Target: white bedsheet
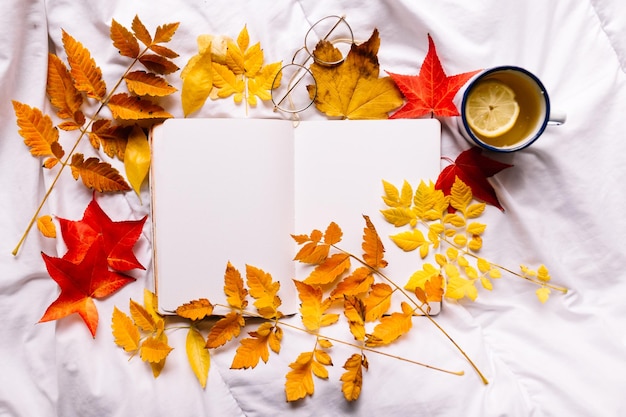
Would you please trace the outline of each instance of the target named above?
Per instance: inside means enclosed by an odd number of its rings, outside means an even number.
[[[626,17],[620,0],[497,1],[380,1],[282,0],[278,1],[168,0],[136,1],[4,0],[0,8],[0,245],[0,416],[269,416],[402,415],[455,417],[626,416],[626,247],[625,194],[626,121]],[[465,369],[465,377],[452,376],[371,354],[360,400],[347,404],[340,391],[341,359],[332,368],[329,381],[316,380],[315,395],[297,403],[286,403],[283,388],[288,365],[300,352],[311,349],[309,338],[288,331],[281,353],[250,371],[229,370],[235,345],[214,351],[207,387],[202,391],[185,360],[183,330],[169,334],[175,349],[158,380],[138,357],[128,362],[127,355],[113,343],[109,322],[114,305],[126,311],[129,297],[141,301],[144,287],[152,287],[152,270],[134,274],[138,280],[97,304],[101,316],[97,337],[93,340],[76,314],[56,322],[36,324],[59,290],[46,272],[40,252],[62,255],[62,245],[31,232],[17,258],[10,254],[52,178],[29,153],[17,131],[11,99],[49,110],[45,90],[48,47],[62,56],[61,29],[87,46],[111,85],[127,65],[110,43],[108,30],[112,18],[128,28],[137,14],[150,30],[163,23],[181,22],[170,47],[182,55],[176,61],[181,68],[196,51],[196,36],[209,33],[236,36],[246,23],[252,40],[261,42],[267,62],[290,60],[310,24],[329,14],[344,14],[359,40],[368,38],[374,28],[380,29],[380,69],[416,75],[427,51],[429,32],[448,75],[504,64],[520,65],[537,74],[548,88],[553,106],[567,112],[567,124],[549,128],[536,144],[521,152],[493,157],[515,165],[491,179],[506,210],[505,214],[490,206],[483,219],[488,226],[483,253],[487,258],[516,270],[519,263],[548,266],[554,281],[571,289],[566,296],[555,295],[543,306],[534,298],[534,287],[511,277],[502,277],[490,294],[482,290],[476,302],[447,303],[438,319],[491,381],[485,386],[443,336],[423,319],[415,318],[415,329],[387,351],[450,369]],[[80,219],[92,195],[64,174],[44,210],[67,219]],[[150,211],[132,194],[97,197],[112,220],[139,219]],[[457,119],[444,119],[442,154],[453,158],[470,145],[456,132]],[[242,108],[228,99],[208,103],[194,117],[245,117]],[[134,251],[145,266],[150,264],[150,231],[148,224]],[[252,110],[250,117],[267,118],[281,117],[264,104]],[[179,97],[166,100],[167,111],[182,118]],[[337,345],[332,356],[345,358],[350,350]],[[308,119],[325,119],[312,108],[302,116]],[[169,80],[180,89],[180,80],[175,73]],[[142,201],[150,201],[145,186]]]

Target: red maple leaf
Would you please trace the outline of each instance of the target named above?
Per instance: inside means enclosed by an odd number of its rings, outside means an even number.
[[[43,258],[51,278],[55,280],[61,288],[61,292],[57,299],[50,304],[40,321],[43,322],[60,319],[74,313],[78,313],[87,326],[93,337],[95,337],[98,321],[98,313],[93,299],[106,297],[135,279],[108,269],[107,260],[100,240],[96,239],[78,263],[63,258],[51,257],[42,252]]]
[[[404,106],[390,116],[391,119],[398,118],[417,118],[428,114],[445,117],[458,116],[459,112],[453,100],[459,89],[474,75],[480,71],[478,70],[451,76],[446,75],[437,54],[435,45],[430,35],[428,35],[429,46],[427,54],[420,69],[419,75],[401,75],[388,72],[407,100]]]
[[[498,208],[504,212],[504,208],[500,204],[494,189],[488,181],[487,178],[492,176],[506,168],[512,167],[512,165],[499,162],[483,155],[481,149],[476,146],[462,152],[452,164],[443,169],[439,176],[434,188],[444,191],[444,195],[449,195],[456,176],[470,187],[475,198]]]
[[[59,218],[59,222],[63,238],[69,251],[62,258],[76,263],[81,261],[89,249],[100,238],[102,242],[102,247],[110,267],[119,271],[126,271],[136,268],[145,269],[136,258],[133,252],[133,248],[141,234],[147,216],[135,221],[125,221],[113,222],[97,203],[94,197],[84,212],[83,219],[79,221],[73,221]]]

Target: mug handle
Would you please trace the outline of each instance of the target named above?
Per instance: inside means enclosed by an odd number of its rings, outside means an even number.
[[[564,124],[567,118],[567,116],[565,112],[551,110],[550,113],[548,123],[550,125],[554,125],[556,126]]]

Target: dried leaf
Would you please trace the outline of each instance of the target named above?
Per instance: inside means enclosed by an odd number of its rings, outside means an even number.
[[[200,320],[204,318],[213,314],[214,307],[207,298],[201,298],[184,304],[180,306],[176,309],[176,314],[181,317],[193,320]]]
[[[179,26],[179,23],[168,23],[157,27],[155,34],[153,43],[156,44],[161,43],[165,43],[170,42],[175,33]]]
[[[152,45],[152,38],[149,32],[136,14],[132,22],[131,27],[134,34],[140,41],[146,45]]]
[[[362,300],[354,296],[346,296],[344,300],[344,314],[348,321],[350,330],[355,339],[362,341],[365,337],[365,323],[366,307]]]
[[[70,68],[70,72],[74,80],[74,84],[77,90],[86,93],[88,97],[102,101],[106,94],[106,86],[102,77],[102,73],[99,67],[97,67],[88,49],[63,30],[62,40]]]
[[[170,60],[160,55],[154,54],[144,54],[139,58],[139,62],[145,66],[148,70],[160,74],[165,75],[173,73],[179,70],[179,67]]]
[[[307,284],[314,285],[321,285],[328,284],[336,280],[336,279],[350,268],[350,255],[345,253],[336,253],[326,259],[316,267],[310,275],[304,280]]]
[[[200,109],[204,104],[209,96],[213,87],[213,72],[211,52],[210,47],[191,58],[181,73],[181,77],[183,81],[181,99],[184,115],[186,117],[190,114]]]
[[[131,316],[136,326],[142,330],[146,332],[154,332],[157,330],[157,326],[156,321],[152,315],[141,305],[131,299],[130,302],[130,310]]]
[[[257,309],[260,315],[266,318],[273,318],[282,316],[278,309],[282,302],[278,296],[278,292],[280,288],[280,282],[273,281],[272,276],[260,269],[246,264],[246,278],[250,296],[255,299],[254,305]]]
[[[259,360],[263,360],[265,364],[269,359],[269,352],[268,345],[271,333],[272,324],[264,322],[256,332],[250,332],[251,337],[242,339],[231,364],[231,369],[245,369],[257,367]]]
[[[17,117],[18,133],[24,138],[24,142],[30,149],[32,156],[55,156],[51,145],[59,140],[59,132],[53,125],[52,120],[38,109],[19,102],[14,100],[12,101],[15,113]]]
[[[37,229],[41,232],[43,236],[50,238],[56,238],[56,228],[50,215],[42,215],[37,220]]]
[[[401,336],[407,333],[412,327],[412,323],[413,309],[406,303],[402,301],[402,312],[395,312],[388,316],[381,317],[379,324],[375,326],[373,333],[371,335],[367,335],[366,346],[371,347],[377,347],[387,345],[394,341]]]
[[[119,93],[114,95],[109,99],[108,106],[112,113],[114,118],[126,120],[159,119],[171,118],[174,117],[160,106],[149,101],[149,100],[134,96],[131,96],[125,93]]]
[[[168,83],[167,80],[160,76],[155,74],[142,71],[134,71],[129,73],[124,77],[129,91],[139,96],[147,95],[159,97],[169,96],[178,90]]]
[[[103,119],[99,119],[93,123],[89,135],[90,142],[95,149],[99,149],[101,144],[104,152],[111,158],[116,157],[120,160],[124,160],[125,149],[132,126],[128,126],[114,125],[111,120]]]
[[[225,283],[224,287],[224,291],[227,297],[228,304],[233,307],[239,309],[243,309],[247,306],[248,302],[246,299],[248,292],[244,286],[244,282],[239,271],[228,261],[224,278]]]
[[[239,336],[241,329],[245,324],[244,317],[240,314],[235,312],[231,312],[216,322],[209,333],[207,339],[206,348],[216,348],[223,345],[235,337]]]
[[[151,161],[151,151],[148,139],[143,130],[136,124],[129,135],[125,150],[124,159],[124,163],[127,179],[135,192],[140,198],[140,192],[141,186],[147,177]]]
[[[186,351],[189,363],[196,377],[204,389],[205,389],[210,367],[210,354],[205,345],[206,343],[201,333],[195,327],[190,327],[186,339]]]
[[[313,372],[312,374],[313,352],[304,352],[299,355],[295,362],[293,362],[288,366],[292,369],[287,373],[285,386],[286,400],[290,402],[296,401],[314,393]]]
[[[302,322],[307,329],[313,331],[318,330],[320,327],[332,324],[338,320],[338,314],[324,313],[330,305],[329,299],[327,302],[322,302],[322,290],[318,287],[300,281],[294,280],[301,303],[300,311],[302,318]]]
[[[377,283],[372,285],[371,290],[367,297],[365,298],[364,303],[366,310],[365,320],[369,322],[377,320],[385,314],[391,306],[391,294],[393,293],[393,289],[387,283]]]
[[[114,308],[112,319],[112,331],[114,338],[114,342],[128,352],[134,352],[138,350],[141,336],[139,330],[130,317],[115,307]]]
[[[147,362],[154,363],[158,363],[164,360],[171,351],[173,350],[166,341],[161,339],[150,336],[140,345],[140,356],[142,360]]]
[[[354,401],[359,398],[362,388],[363,381],[362,376],[362,369],[363,367],[367,368],[367,362],[366,357],[355,353],[347,359],[343,367],[347,371],[342,374],[340,379],[343,383],[342,386],[342,391],[346,400],[350,401]]]
[[[72,155],[71,168],[72,174],[76,181],[80,177],[84,185],[99,192],[125,191],[130,190],[130,187],[116,169],[109,164],[101,161],[97,158],[91,157],[85,160],[82,154],[76,153]]]
[[[113,42],[113,44],[119,51],[121,55],[132,58],[138,58],[140,51],[137,39],[130,31],[113,19],[110,28],[110,37]]]
[[[403,101],[401,94],[392,80],[388,77],[379,78],[379,65],[377,55],[380,43],[378,30],[374,30],[369,40],[358,45],[353,44],[345,60],[341,64],[333,66],[326,66],[314,63],[309,67],[317,84],[317,88],[313,85],[307,86],[311,98],[314,102],[318,110],[332,117],[339,117],[351,119],[388,119],[388,113],[402,105]],[[329,41],[320,41],[313,52],[318,56],[333,55],[335,48]]]
[[[367,215],[363,215],[367,226],[364,229],[362,248],[364,252],[363,259],[370,267],[377,269],[386,267],[388,263],[387,261],[383,259],[385,251],[381,240],[372,223]]]
[[[356,296],[367,293],[374,282],[374,278],[372,274],[372,270],[366,267],[359,267],[352,272],[352,273],[337,284],[331,292],[330,296],[332,300],[343,298],[345,296],[355,295]]]
[[[83,96],[75,87],[69,71],[60,58],[53,54],[48,54],[48,68],[46,90],[51,104],[57,108],[57,114],[60,119],[72,119],[79,110],[83,102]]]

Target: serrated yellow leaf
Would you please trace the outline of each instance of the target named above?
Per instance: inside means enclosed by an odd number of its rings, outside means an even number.
[[[382,198],[385,204],[390,207],[393,208],[402,206],[400,199],[400,194],[396,186],[389,182],[383,179],[382,181],[383,185],[384,195]]]
[[[268,337],[268,344],[271,350],[276,353],[279,353],[281,348],[281,343],[283,335],[283,330],[279,327],[274,327],[272,333],[271,331]]]
[[[323,239],[325,244],[331,245],[336,244],[340,242],[343,234],[341,229],[335,222],[331,222],[326,229],[324,233]]]
[[[156,322],[150,313],[142,306],[136,302],[131,299],[130,302],[130,310],[131,316],[136,326],[142,330],[146,332],[152,332],[156,331]]]
[[[124,191],[130,190],[130,187],[116,169],[112,167],[109,163],[102,162],[97,158],[91,157],[84,161],[83,155],[79,153],[72,154],[71,169],[72,175],[76,180],[80,177],[84,185],[99,192]]]
[[[377,347],[387,345],[394,341],[401,336],[407,333],[412,327],[412,310],[407,303],[402,302],[402,313],[395,312],[388,316],[385,316],[380,319],[380,323],[376,325],[371,335],[368,335],[365,342],[366,346],[371,347]]]
[[[160,106],[151,102],[147,99],[129,95],[126,93],[119,93],[112,96],[107,103],[110,110],[114,118],[118,119],[127,120],[160,119],[172,118],[173,116],[167,112]]]
[[[149,362],[149,364],[153,373],[154,378],[157,378],[159,376],[165,365],[167,357],[164,357],[163,359],[157,362]],[[167,336],[163,330],[164,321],[162,319],[157,322],[157,326],[158,330],[155,339],[163,344],[168,345],[168,340]]]
[[[166,358],[173,348],[170,347],[167,342],[159,338],[155,338],[150,336],[141,344],[140,349],[140,355],[141,359],[147,362],[156,363],[160,362]]]
[[[156,30],[153,43],[165,43],[170,42],[175,33],[178,28],[180,23],[176,22],[177,23],[168,23],[158,26]]]
[[[106,94],[106,86],[102,77],[102,73],[99,67],[97,67],[88,49],[75,39],[63,30],[62,33],[62,41],[70,67],[70,72],[74,81],[76,89],[87,94],[88,97],[102,101]]]
[[[461,181],[457,176],[451,188],[450,195],[450,205],[454,208],[462,212],[465,212],[465,210],[472,200],[473,196],[472,193],[471,188]]]
[[[37,227],[43,236],[50,238],[56,238],[56,227],[51,216],[49,215],[44,215],[37,218]]]
[[[281,304],[281,300],[277,295],[280,288],[280,283],[273,280],[271,275],[260,269],[250,265],[246,265],[246,274],[249,291],[250,296],[255,299],[254,305],[257,309],[260,315],[267,318],[273,318],[279,315],[278,309]]]
[[[385,250],[381,240],[373,224],[368,215],[363,215],[366,225],[363,231],[363,240],[361,246],[364,252],[363,259],[368,266],[377,269],[386,267],[388,263],[384,258],[384,254]]]
[[[144,306],[147,312],[151,315],[155,322],[162,320],[161,316],[157,312],[158,303],[158,299],[156,295],[147,289],[144,289]]]
[[[227,297],[227,301],[230,306],[240,309],[244,309],[248,303],[246,299],[248,292],[245,288],[240,272],[228,261],[224,277],[224,291]]]
[[[203,388],[205,389],[210,367],[210,354],[205,345],[206,343],[201,333],[195,327],[190,327],[186,339],[186,351],[188,360],[192,370]]]
[[[363,380],[362,379],[362,369],[363,357],[359,354],[356,353],[347,359],[343,367],[346,371],[341,375],[340,380],[343,382],[342,387],[342,391],[346,400],[350,401],[354,401],[358,399],[361,393]]]
[[[424,263],[421,270],[414,272],[405,286],[406,289],[410,291],[415,291],[416,288],[424,288],[427,281],[440,274],[440,271],[432,265],[428,263]]]
[[[461,299],[467,296],[467,297],[473,301],[476,299],[478,294],[475,285],[474,281],[466,279],[460,276],[457,269],[456,273],[451,274],[447,274],[447,282],[445,296],[454,299]]]
[[[308,277],[304,280],[307,284],[314,285],[322,285],[330,283],[336,280],[341,275],[350,268],[350,255],[343,253],[336,253],[327,258],[314,269]]]
[[[172,51],[165,48],[157,48],[154,46],[150,46],[150,50],[155,50],[159,52],[159,54],[145,54],[141,55],[139,59],[140,63],[150,71],[155,73],[164,75],[173,73],[178,71],[179,67],[166,57],[161,55],[164,49],[168,51],[166,55],[170,55]],[[175,53],[172,55],[176,55]]]
[[[432,276],[425,282],[424,287],[427,302],[440,302],[442,299],[444,291],[444,286],[443,277],[439,274]]]
[[[269,357],[268,343],[269,339],[269,333],[263,336],[256,332],[252,332],[254,337],[242,339],[238,348],[237,349],[231,365],[231,369],[245,369],[257,367],[259,360],[263,360],[264,364],[268,361]]]
[[[375,321],[388,311],[391,305],[391,296],[394,290],[387,283],[377,283],[372,285],[371,290],[367,297],[364,299],[364,303],[366,314],[364,319],[368,322]]]
[[[196,300],[191,301],[180,306],[176,309],[176,313],[178,316],[192,320],[200,320],[204,318],[213,314],[214,307],[207,298],[201,298]]]
[[[139,126],[135,125],[132,129],[127,142],[124,155],[124,163],[126,176],[131,186],[141,201],[140,189],[148,174],[151,161],[151,151],[147,136]]]
[[[433,221],[441,218],[446,207],[446,200],[442,190],[436,190],[434,185],[431,180],[428,185],[423,181],[421,181],[416,191],[413,200],[414,210],[418,218],[427,221]]]
[[[183,80],[181,98],[183,110],[185,117],[201,108],[204,104],[209,96],[213,87],[213,77],[214,71],[213,67],[210,47],[191,58],[183,70],[180,75]]]
[[[264,101],[271,100],[271,89],[280,85],[282,74],[280,71],[282,67],[282,62],[275,62],[262,67],[254,76],[248,76],[247,82],[248,102],[251,106],[256,106],[256,97]]]
[[[475,203],[470,205],[469,206],[465,211],[465,215],[468,219],[472,218],[476,218],[478,217],[484,212],[486,205],[485,203]]]
[[[215,323],[208,334],[206,346],[208,348],[216,348],[223,345],[240,334],[241,329],[245,324],[245,320],[241,314],[234,312],[230,312]]]
[[[248,31],[247,30],[247,25],[244,25],[237,38],[237,46],[239,47],[240,51],[246,51],[248,48],[250,40]]]
[[[541,303],[545,303],[549,298],[551,292],[550,288],[545,287],[541,287],[536,290],[536,293],[537,297]]]
[[[406,226],[404,225],[410,224],[417,219],[415,212],[409,208],[403,207],[396,207],[387,209],[380,210],[387,222],[392,224],[397,227]]]
[[[302,322],[307,329],[313,331],[317,330],[321,327],[322,315],[325,310],[324,306],[322,304],[322,290],[318,287],[300,281],[294,280],[297,292],[301,302],[300,311],[302,318]]]
[[[327,314],[322,314],[320,321],[320,327],[323,327],[331,325],[337,322],[339,318],[339,314],[333,313],[325,313]]]
[[[152,38],[149,32],[136,14],[132,22],[131,28],[135,36],[143,43],[147,46],[148,45],[152,44]]]
[[[352,273],[337,284],[331,292],[330,296],[333,300],[352,295],[360,295],[366,293],[370,288],[374,281],[374,278],[370,269],[365,267],[359,267],[352,272]]]
[[[235,102],[237,103],[241,102],[242,96],[245,89],[245,81],[231,70],[228,66],[214,62],[212,64],[212,71],[213,85],[216,90],[216,98],[225,98],[235,94]],[[211,98],[215,98],[211,92]]]
[[[143,71],[134,71],[129,73],[124,77],[129,91],[139,96],[149,95],[151,96],[162,97],[170,95],[177,91],[177,89],[171,85],[161,76]]]
[[[312,352],[304,352],[299,355],[295,362],[293,362],[288,366],[292,369],[287,373],[285,387],[286,401],[291,402],[296,401],[314,393],[314,385],[312,375],[312,367],[313,359]]]
[[[17,120],[17,124],[19,128],[18,132],[23,138],[25,143],[30,149],[32,156],[53,156],[54,154],[51,145],[59,140],[59,132],[53,125],[51,118],[38,109],[14,100],[12,101]]]
[[[128,352],[133,352],[139,349],[140,334],[139,330],[132,321],[130,317],[115,307],[112,316],[112,333],[114,337],[114,342]]]
[[[412,251],[423,245],[425,243],[427,243],[422,232],[418,229],[414,229],[412,230],[406,231],[390,236],[390,239],[401,249],[406,252]]]

